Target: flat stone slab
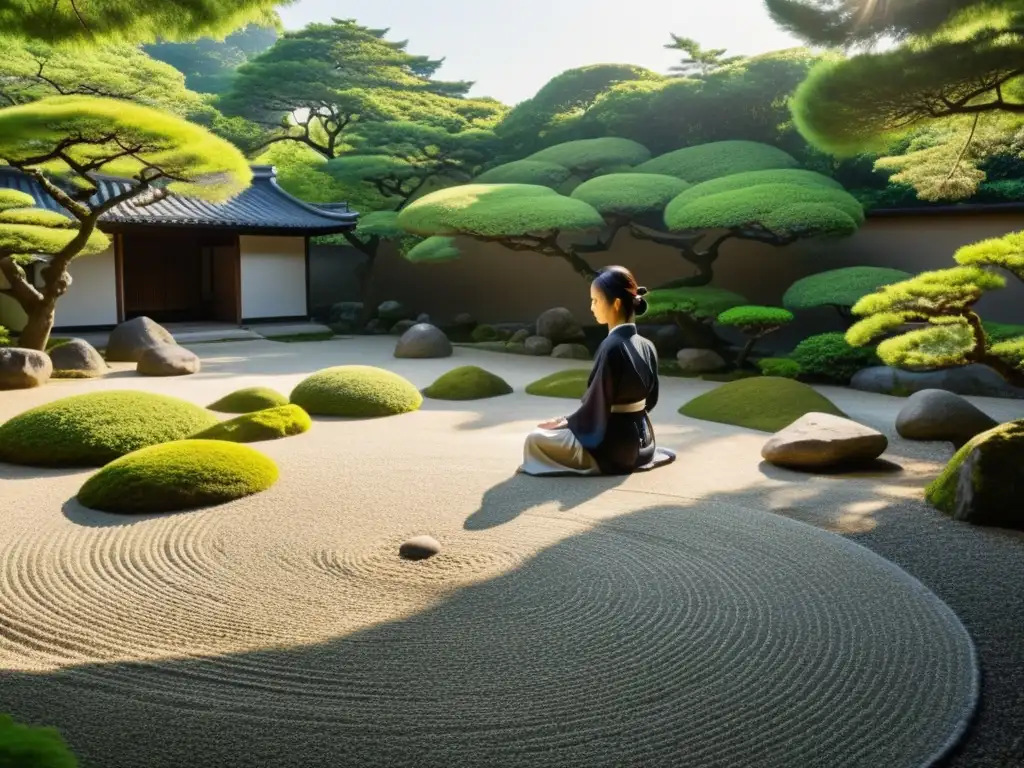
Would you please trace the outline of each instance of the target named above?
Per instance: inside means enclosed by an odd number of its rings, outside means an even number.
[[[804,469],[816,469],[868,462],[878,458],[888,447],[888,439],[878,431],[848,419],[825,413],[811,412],[801,417],[791,424],[773,435],[762,448],[762,457],[767,461],[780,466]]]

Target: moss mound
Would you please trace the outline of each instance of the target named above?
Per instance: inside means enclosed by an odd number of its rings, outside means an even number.
[[[679,409],[679,413],[692,418],[733,425],[766,432],[777,432],[807,413],[818,412],[846,417],[833,403],[806,384],[786,378],[765,376],[744,379],[724,384],[689,401]]]
[[[1019,500],[1024,493],[1024,476],[1019,470],[1024,461],[1024,419],[999,425],[974,437],[956,452],[941,474],[926,489],[926,500],[942,512],[975,524],[1024,529],[1024,517]],[[961,472],[966,462],[970,463],[970,482],[961,484]]]
[[[289,404],[288,398],[273,389],[265,387],[251,387],[238,390],[227,395],[208,406],[209,410],[226,413],[245,414]]]
[[[324,369],[311,375],[298,384],[290,395],[292,403],[315,415],[361,418],[390,416],[418,410],[422,403],[422,395],[408,380],[385,369],[370,366],[348,365]]]
[[[41,768],[78,768],[78,761],[69,749],[58,731],[51,727],[36,727],[18,723],[6,715],[0,715],[0,766]]]
[[[0,461],[31,466],[102,466],[119,457],[148,446],[183,439],[218,423],[216,416],[201,407],[177,398],[144,392],[119,390],[78,395],[57,400],[22,413],[0,426]]]
[[[83,484],[77,497],[82,506],[101,511],[124,514],[140,514],[180,511],[216,505],[264,491],[276,482],[279,475],[277,466],[270,458],[249,447],[219,440],[183,440],[145,448],[122,457],[103,467]]]
[[[528,394],[540,396],[579,399],[583,397],[586,390],[590,373],[590,369],[571,369],[554,373],[529,384],[525,389]]]
[[[429,398],[444,400],[471,400],[488,398],[510,394],[514,389],[501,378],[477,366],[462,366],[444,374],[422,392]]]
[[[221,440],[239,443],[248,443],[282,438],[303,433],[309,430],[313,424],[309,416],[300,406],[288,404],[241,415],[192,435],[192,439]]]

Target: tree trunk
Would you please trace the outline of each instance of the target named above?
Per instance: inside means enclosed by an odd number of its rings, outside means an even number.
[[[18,345],[23,348],[45,351],[55,319],[55,301],[49,301],[43,300],[27,310],[27,321],[19,336]]]
[[[759,337],[752,336],[749,337],[737,356],[734,363],[737,370],[741,369],[752,351]]]

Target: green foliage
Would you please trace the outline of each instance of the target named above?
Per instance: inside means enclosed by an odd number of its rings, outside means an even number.
[[[993,428],[974,437],[958,450],[938,477],[926,488],[925,495],[927,501],[945,514],[954,514],[961,486],[960,475],[963,464],[976,453],[971,481],[973,515],[970,521],[978,524],[1017,528],[1024,528],[1019,500],[1024,490],[1024,477],[1019,470],[1024,458],[1024,421],[1013,421]]]
[[[892,338],[886,339],[878,344],[877,351],[878,357],[888,365],[911,370],[920,369],[956,367],[968,364],[976,343],[974,332],[964,319],[956,321],[905,332]]]
[[[78,761],[68,748],[60,734],[55,728],[31,726],[15,722],[9,715],[0,715],[0,766],[7,768],[77,768]]]
[[[277,439],[304,433],[313,426],[309,415],[299,406],[287,404],[242,414],[234,418],[220,423],[192,435],[190,439],[209,440],[222,440],[239,443],[246,443]]]
[[[499,377],[477,366],[464,366],[451,370],[444,374],[422,392],[425,396],[434,399],[460,401],[482,399],[510,394],[513,390],[509,384]]]
[[[802,372],[799,363],[789,358],[763,358],[757,362],[758,369],[765,376],[795,379],[799,377]]]
[[[491,325],[481,324],[472,329],[471,336],[471,340],[475,343],[479,343],[492,342],[500,340],[500,336],[498,330]]]
[[[561,143],[536,152],[525,159],[537,162],[555,163],[568,169],[578,176],[588,176],[605,167],[612,166],[636,166],[649,160],[651,156],[650,151],[640,143],[631,140],[615,137],[583,139]]]
[[[991,321],[983,321],[983,327],[988,339],[993,342],[1000,342],[1015,339],[1020,337],[1024,337],[1024,325],[1016,324],[1002,323]]]
[[[291,402],[313,415],[359,418],[373,418],[400,414],[418,410],[422,403],[422,395],[409,381],[385,369],[359,365],[348,365],[324,369],[309,376],[297,385],[291,394]]]
[[[356,234],[361,237],[379,237],[383,239],[395,239],[409,234],[397,224],[398,212],[394,211],[374,211],[361,216],[356,229]]]
[[[37,254],[58,254],[76,238],[78,222],[68,216],[52,211],[31,207],[14,207],[20,204],[32,207],[36,203],[31,196],[11,190],[7,195],[0,197],[0,258],[10,255]],[[98,230],[93,230],[77,255],[88,255],[102,252],[110,245],[109,238]]]
[[[768,184],[783,184],[793,186],[806,186],[814,188],[827,188],[843,191],[843,186],[836,180],[817,172],[796,168],[773,169],[736,172],[696,184],[676,196],[679,204],[709,195],[746,189],[750,187]]]
[[[801,237],[852,235],[864,220],[862,205],[846,191],[826,187],[786,184],[761,184],[740,189],[673,201],[665,209],[665,223],[670,230],[680,232],[707,229],[736,229],[748,236],[787,240]],[[810,210],[806,204],[813,204]]]
[[[18,209],[29,208],[36,205],[34,198],[30,195],[20,191],[9,189],[0,189],[0,212],[5,212]]]
[[[556,372],[531,383],[524,388],[527,394],[539,396],[564,398],[580,400],[586,391],[590,371],[586,369],[569,369]]]
[[[844,413],[829,400],[809,386],[788,378],[765,376],[744,379],[724,384],[689,401],[678,410],[680,414],[696,419],[732,425],[765,432],[776,432],[788,426],[801,417],[811,412],[824,413],[844,417]]]
[[[545,162],[534,160],[518,160],[493,167],[474,178],[474,183],[485,184],[527,184],[545,186],[560,191],[573,174],[568,168],[553,162]]]
[[[440,236],[432,236],[421,241],[403,254],[404,258],[411,262],[418,263],[439,263],[460,258],[461,253],[456,244],[456,239],[452,237]]]
[[[0,326],[0,347],[8,347],[13,345],[13,338],[9,330],[3,326]]]
[[[264,491],[271,487],[279,478],[279,468],[270,458],[247,446],[220,440],[180,440],[137,450],[107,464],[84,483],[77,495],[78,502],[89,509],[118,514],[144,514],[183,511],[218,505]]]
[[[818,380],[841,384],[847,384],[855,373],[862,369],[875,365],[879,362],[874,350],[870,348],[850,346],[843,333],[824,333],[809,337],[800,342],[791,354],[791,359],[798,364],[803,375]]]
[[[360,219],[360,224],[367,212],[386,206],[387,200],[376,191],[359,181],[340,181],[334,176],[325,172],[327,160],[313,149],[300,143],[288,141],[272,144],[254,159],[255,163],[275,166],[277,170],[277,180],[281,187],[291,194],[307,202],[324,203],[347,201],[357,210],[364,214]]]
[[[884,286],[903,281],[912,277],[909,273],[896,269],[864,266],[843,268],[825,271],[802,278],[793,283],[783,296],[782,305],[791,310],[803,310],[826,306],[837,307],[847,309],[852,307],[865,296],[878,290]]]
[[[150,177],[156,168],[167,181],[166,188],[169,192],[215,201],[226,200],[246,188],[253,175],[244,156],[230,144],[198,126],[157,110],[121,100],[80,96],[66,96],[0,110],[0,159],[10,164],[28,164],[58,175],[73,175],[72,167],[55,157],[57,148],[62,147],[62,154],[77,164],[91,167],[93,171],[130,178]],[[51,156],[55,158],[46,162],[32,162],[34,158]],[[136,150],[127,155],[122,147],[131,147]]]
[[[281,0],[115,0],[91,0],[87,4],[67,2],[39,3],[34,0],[11,0],[0,6],[0,28],[4,36],[49,42],[58,42],[89,46],[111,42],[151,42],[157,40],[188,40],[203,36],[220,37],[249,23],[269,24],[275,20],[274,10]]]
[[[226,413],[244,414],[285,405],[289,402],[285,396],[273,389],[265,387],[250,387],[234,391],[207,406],[209,410]]]
[[[219,422],[213,414],[191,403],[177,398],[137,391],[104,391],[63,398],[28,410],[0,425],[0,461],[16,464],[50,467],[101,466],[118,457],[147,446],[185,438]]]
[[[164,42],[143,46],[143,50],[152,58],[166,63],[183,74],[188,88],[203,93],[222,93],[229,87],[236,69],[251,58],[261,53],[272,45],[277,37],[277,30],[272,26],[250,25],[229,35],[222,40],[203,38],[190,42],[182,43]]]
[[[686,55],[678,64],[669,68],[671,72],[683,75],[704,76],[711,72],[742,60],[741,56],[725,57],[726,49],[706,49],[693,39],[671,34],[672,42],[663,47],[667,49],[683,51]]]
[[[988,239],[959,248],[954,255],[954,261],[963,266],[993,267],[1005,269],[1018,278],[1024,281],[1024,232],[1015,232],[1001,237]]]
[[[793,314],[785,309],[767,306],[745,305],[731,308],[720,314],[717,318],[717,322],[722,325],[735,328],[745,334],[750,335],[762,335],[778,329],[794,320]]]
[[[746,299],[739,294],[720,288],[708,286],[651,290],[644,298],[648,301],[648,309],[645,314],[637,318],[638,322],[648,324],[660,324],[691,320],[704,323],[711,323],[728,309],[746,304]]]
[[[424,236],[461,234],[486,238],[512,237],[542,232],[585,230],[600,228],[604,223],[600,214],[586,203],[562,196],[547,187],[514,184],[500,185],[469,184],[437,191],[415,201],[400,212],[398,224],[407,231]]]
[[[692,184],[697,184],[731,174],[762,170],[796,168],[798,164],[797,160],[781,149],[762,143],[739,140],[728,140],[687,147],[663,154],[637,166],[634,172],[669,175],[682,179]]]
[[[582,183],[572,193],[571,197],[589,204],[607,218],[632,218],[661,212],[669,202],[689,187],[688,183],[672,176],[628,172],[599,176]]]

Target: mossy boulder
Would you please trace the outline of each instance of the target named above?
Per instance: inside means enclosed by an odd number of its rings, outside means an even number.
[[[240,443],[247,443],[278,439],[303,433],[309,430],[312,425],[310,417],[300,406],[288,404],[240,415],[197,433],[192,439],[222,440]]]
[[[475,327],[471,333],[471,340],[475,343],[480,343],[497,341],[501,338],[498,331],[493,325],[483,324]]]
[[[444,374],[428,387],[423,390],[423,394],[428,398],[444,400],[471,400],[488,398],[510,394],[514,389],[501,378],[477,366],[462,366]]]
[[[273,389],[265,387],[249,387],[234,391],[216,401],[208,406],[209,410],[225,413],[244,414],[289,404],[288,398]]]
[[[528,394],[549,397],[569,398],[578,400],[582,398],[586,390],[590,373],[590,369],[570,369],[551,374],[531,383],[524,389]]]
[[[13,768],[77,768],[79,763],[67,746],[59,732],[55,728],[32,726],[16,722],[8,715],[0,715],[0,766],[9,766]]]
[[[689,401],[679,409],[679,413],[691,418],[732,425],[765,432],[776,432],[788,426],[805,414],[815,412],[845,417],[844,413],[828,399],[806,384],[788,378],[764,376],[743,379],[724,384]]]
[[[31,466],[101,466],[119,457],[148,446],[183,439],[218,423],[217,417],[206,409],[174,397],[130,390],[115,390],[67,397],[29,410],[0,425],[0,461]]]
[[[276,464],[268,457],[250,447],[220,440],[185,440],[150,446],[124,456],[106,465],[84,483],[77,496],[79,503],[88,508],[100,511],[123,514],[140,514],[181,511],[217,505],[267,490],[277,481],[279,474]]]
[[[1024,489],[1024,475],[1020,469],[1024,462],[1024,419],[997,426],[974,437],[958,450],[940,475],[926,488],[926,498],[933,506],[956,519],[976,524],[1020,529],[1024,529],[1024,515],[1020,502]]]
[[[314,415],[360,418],[384,417],[418,410],[422,404],[422,396],[412,383],[397,374],[381,368],[359,365],[347,365],[324,369],[311,375],[298,384],[291,394],[291,402]]]

